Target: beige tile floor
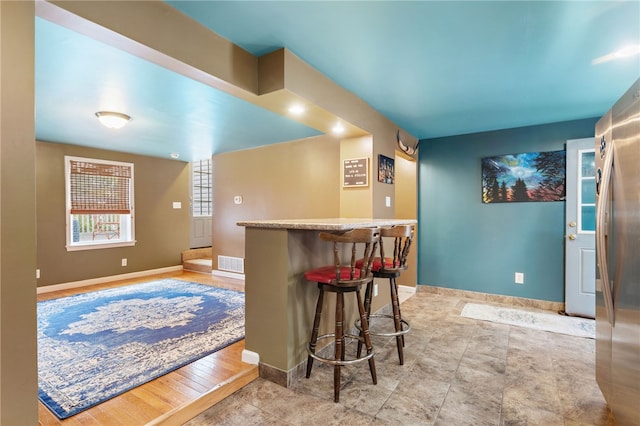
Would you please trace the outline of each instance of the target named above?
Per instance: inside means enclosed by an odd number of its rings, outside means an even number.
[[[458,316],[466,302],[471,300],[419,291],[402,304],[403,316],[411,322],[412,330],[406,336],[405,365],[398,365],[395,340],[375,338],[378,384],[373,386],[366,362],[343,368],[340,403],[333,403],[333,369],[325,364],[315,363],[311,379],[301,378],[292,388],[285,388],[263,379],[258,379],[190,421],[189,426],[214,425],[320,425],[542,425],[547,426],[616,425],[595,380],[595,340],[464,318]]]

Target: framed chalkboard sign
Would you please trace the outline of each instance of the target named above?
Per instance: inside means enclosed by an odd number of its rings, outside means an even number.
[[[358,158],[356,159],[350,159],[344,160],[343,177],[344,175],[343,183],[343,187],[366,187],[369,183],[369,175],[368,158]]]

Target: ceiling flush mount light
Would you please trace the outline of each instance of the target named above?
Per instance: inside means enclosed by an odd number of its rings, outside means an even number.
[[[179,157],[179,153],[174,152],[170,154],[170,157],[173,159],[178,159]]]
[[[131,119],[131,117],[125,114],[117,112],[107,111],[101,111],[94,113],[97,117],[101,124],[108,128],[115,129],[119,129],[126,125]]]

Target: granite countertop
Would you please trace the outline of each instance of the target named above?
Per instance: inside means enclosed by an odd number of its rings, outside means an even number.
[[[236,225],[246,227],[259,228],[282,229],[305,230],[318,230],[322,231],[326,230],[337,231],[347,230],[364,227],[378,227],[398,225],[414,224],[418,221],[414,219],[384,219],[362,218],[324,218],[320,219],[296,219],[274,220],[239,221]]]

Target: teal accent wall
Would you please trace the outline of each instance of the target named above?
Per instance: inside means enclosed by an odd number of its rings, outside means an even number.
[[[593,136],[596,118],[534,126],[424,140],[420,140],[418,179],[419,260],[418,271],[418,284],[559,302],[564,301],[564,228],[565,202],[528,202],[483,204],[481,198],[481,158],[496,155],[565,149],[566,140]],[[514,272],[524,272],[525,285],[515,285]]]

